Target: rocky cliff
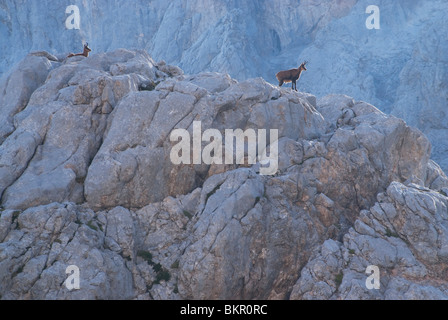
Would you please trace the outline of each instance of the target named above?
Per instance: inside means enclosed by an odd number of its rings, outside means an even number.
[[[226,74],[214,73],[184,74],[180,68],[155,61],[145,51],[120,49],[111,52],[62,60],[46,52],[31,53],[0,83],[0,191],[2,208],[0,218],[0,295],[2,299],[379,299],[448,298],[447,266],[448,262],[448,179],[438,165],[430,159],[431,144],[423,134],[400,119],[383,113],[370,104],[342,95],[332,95],[319,99],[312,95],[274,86],[259,78],[238,82]],[[263,163],[221,164],[174,164],[170,157],[175,142],[169,137],[175,129],[184,129],[193,135],[195,121],[201,121],[202,130],[214,129],[222,133],[227,129],[278,129],[278,171],[272,175],[260,175]],[[371,290],[366,287],[366,267],[376,265],[381,274],[381,288]],[[80,272],[80,289],[68,290],[64,284],[67,278],[66,267],[76,265]]]
[[[255,77],[262,77],[273,84],[277,83],[274,75],[279,71],[297,66],[304,60],[310,61],[309,72],[304,73],[299,84],[300,89],[321,98],[329,94],[344,94],[370,102],[384,112],[394,114],[424,132],[433,145],[432,158],[446,171],[448,167],[447,123],[448,65],[446,54],[448,47],[448,26],[445,21],[448,11],[446,0],[378,0],[373,3],[369,0],[286,0],[278,1],[198,0],[194,1],[134,0],[131,5],[124,0],[98,0],[94,1],[68,0],[41,0],[38,5],[34,0],[1,0],[0,8],[0,75],[10,70],[11,66],[20,61],[31,51],[44,50],[56,55],[65,52],[79,52],[82,48],[81,41],[88,41],[95,53],[108,52],[122,47],[145,49],[153,58],[177,65],[191,75],[206,71],[227,73],[239,81]],[[380,10],[380,30],[366,29],[366,8],[374,3]],[[79,30],[66,28],[65,20],[71,15],[65,11],[70,4],[79,7],[80,21]]]

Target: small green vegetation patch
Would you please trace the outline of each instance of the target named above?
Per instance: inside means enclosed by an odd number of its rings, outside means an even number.
[[[171,279],[171,275],[170,274],[167,270],[163,268],[163,269],[158,272],[157,271],[156,279],[154,283],[157,284],[158,284],[162,281],[166,281],[166,282],[170,280]]]
[[[398,239],[399,235],[398,234],[392,231],[388,228],[386,230],[386,236],[389,237],[397,237]]]
[[[144,259],[149,265],[153,265],[155,263],[152,260],[152,254],[150,252],[143,250],[139,250],[136,255]]]
[[[172,266],[171,264],[171,269],[178,269],[179,267],[179,260],[175,260],[177,261],[173,262]]]
[[[343,279],[343,275],[344,276],[342,271],[338,273],[335,278],[335,282],[337,287],[338,287],[338,289],[341,284]]]
[[[192,219],[192,214],[188,211],[187,210],[183,210],[183,214],[190,220]]]
[[[93,224],[93,220],[90,220],[87,224],[87,226],[91,228],[92,230],[97,231],[98,231],[98,230],[97,226]]]

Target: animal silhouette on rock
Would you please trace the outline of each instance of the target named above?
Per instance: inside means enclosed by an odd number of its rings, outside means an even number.
[[[89,52],[93,51],[89,48],[88,43],[87,42],[84,46],[83,52],[81,53],[73,54],[75,53],[71,53],[66,57],[69,58],[76,56],[82,56],[87,57],[89,56]]]
[[[300,78],[302,71],[307,70],[306,67],[306,63],[307,65],[308,61],[304,61],[297,69],[292,69],[278,72],[276,75],[276,79],[277,78],[279,82],[279,86],[282,86],[284,82],[285,83],[291,82],[292,84],[292,90],[293,90],[297,91],[297,87],[296,83],[299,78]]]

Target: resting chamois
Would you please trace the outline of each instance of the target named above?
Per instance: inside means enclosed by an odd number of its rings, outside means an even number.
[[[75,54],[74,53],[70,53],[67,58],[73,57],[76,56],[81,56],[88,57],[89,53],[90,51],[91,53],[91,49],[88,47],[88,43],[87,42],[84,46],[84,48],[83,53],[79,53]]]
[[[292,82],[292,90],[293,90],[297,91],[297,87],[296,82],[300,77],[303,70],[307,70],[306,67],[306,63],[307,65],[308,61],[304,61],[297,69],[292,69],[284,71],[281,71],[276,74],[276,78],[277,78],[279,82],[279,86],[283,86],[283,83]],[[294,88],[295,85],[295,90]]]

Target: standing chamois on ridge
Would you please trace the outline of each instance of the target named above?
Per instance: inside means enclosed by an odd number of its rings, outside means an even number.
[[[81,53],[73,54],[75,53],[71,53],[66,57],[69,58],[76,56],[81,56],[88,57],[89,53],[90,51],[91,53],[91,50],[88,45],[88,44],[87,42],[84,46],[83,52]]]
[[[307,70],[306,67],[306,63],[307,65],[308,61],[304,61],[297,69],[292,69],[278,72],[276,75],[276,79],[277,78],[279,82],[279,86],[282,86],[284,82],[285,83],[292,82],[292,90],[298,91],[297,90],[297,88],[296,81],[300,78],[302,71]]]

